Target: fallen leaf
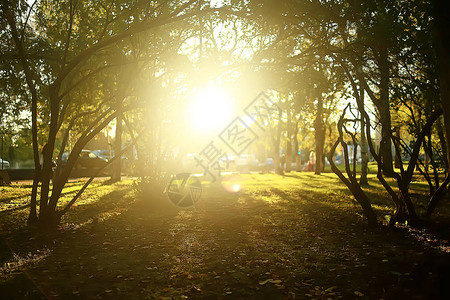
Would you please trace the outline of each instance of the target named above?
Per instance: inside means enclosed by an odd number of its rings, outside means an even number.
[[[268,281],[274,284],[280,284],[282,281],[278,279],[276,280],[271,279]]]
[[[332,290],[339,288],[337,286],[333,286],[325,290],[325,292],[329,292],[334,291]]]
[[[260,285],[264,285],[268,283],[271,279],[267,279],[263,281],[259,281],[259,283]]]

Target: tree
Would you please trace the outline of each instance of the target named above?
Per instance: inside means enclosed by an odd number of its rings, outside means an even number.
[[[136,107],[136,103],[123,102],[123,109],[119,111],[116,106],[111,104],[111,99],[119,96],[116,90],[105,91],[98,81],[89,81],[119,66],[108,60],[108,53],[122,50],[128,37],[198,15],[208,13],[217,9],[200,9],[195,5],[199,2],[194,0],[179,3],[175,1],[167,1],[159,4],[124,1],[112,3],[108,2],[88,1],[82,4],[74,1],[63,2],[42,1],[34,4],[36,8],[25,10],[16,3],[3,0],[2,10],[7,20],[17,56],[24,74],[23,79],[31,99],[33,143],[36,175],[33,184],[29,222],[47,226],[57,224],[62,216],[78,198],[79,194],[61,210],[56,209],[62,191],[82,149],[93,137],[122,112]],[[56,176],[51,183],[52,162],[59,132],[63,124],[67,124],[68,118],[66,114],[71,109],[75,112],[74,105],[79,105],[72,95],[86,84],[97,84],[98,95],[104,101],[94,101],[85,106],[86,110],[74,115],[69,123],[73,124],[78,120],[92,116],[91,121],[85,124],[84,130],[75,144],[68,158],[65,168],[57,167]],[[37,139],[37,108],[39,102],[46,106],[50,116],[43,156],[42,169],[39,161],[39,147]],[[42,38],[42,52],[53,54],[51,58],[44,59],[30,52],[31,42],[38,36]],[[19,29],[20,21],[30,10],[35,12],[33,27],[27,21]],[[37,186],[41,181],[39,220],[36,213]],[[32,34],[31,38],[24,38],[20,31]],[[37,82],[41,82],[48,90],[41,90]]]
[[[450,162],[450,82],[450,34],[448,30],[450,23],[448,16],[450,12],[450,6],[448,2],[441,0],[433,0],[433,12],[435,33],[433,37],[436,50],[439,73],[440,99],[443,110],[444,128],[447,146],[447,162]],[[431,216],[432,213],[437,205],[439,199],[442,195],[450,181],[450,176],[448,168],[447,170],[447,175],[444,181],[440,187],[435,193],[430,200],[427,211],[427,216]]]
[[[357,202],[361,205],[370,227],[374,227],[378,224],[376,215],[366,194],[362,189],[356,178],[356,173],[350,169],[348,147],[348,143],[345,142],[344,137],[344,131],[352,137],[352,144],[355,145],[355,135],[350,132],[346,127],[346,123],[351,122],[357,122],[357,120],[349,120],[344,118],[349,105],[347,105],[342,114],[337,125],[339,133],[339,137],[332,147],[327,156],[329,162],[333,171],[346,186],[347,186],[354,196]],[[339,144],[342,146],[345,164],[345,168],[347,176],[346,178],[343,174],[337,167],[334,162],[333,156],[336,149]]]

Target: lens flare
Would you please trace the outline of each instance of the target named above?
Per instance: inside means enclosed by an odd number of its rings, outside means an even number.
[[[243,190],[243,179],[241,176],[237,175],[231,175],[231,176],[224,178],[222,182],[222,185],[225,190],[230,193],[237,193]]]

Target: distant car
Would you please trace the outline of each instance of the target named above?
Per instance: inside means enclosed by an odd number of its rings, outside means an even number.
[[[91,150],[100,157],[108,160],[114,157],[115,153],[114,150]]]
[[[70,153],[67,151],[63,153],[61,158],[61,162],[62,166],[65,166],[66,164]]]
[[[75,167],[80,168],[99,168],[103,167],[108,163],[108,159],[100,157],[95,153],[93,151],[87,150],[82,150],[75,166]]]
[[[0,170],[3,169],[9,168],[10,167],[10,163],[7,161],[0,158]]]
[[[266,158],[266,166],[271,167],[269,168],[273,168],[275,164],[274,159],[272,158]]]
[[[258,163],[258,168],[262,171],[267,171],[273,169],[274,169],[274,164],[275,166],[274,159],[272,158],[266,158],[265,162],[262,162]]]
[[[252,155],[244,154],[237,157],[236,164],[237,170],[243,172],[248,172],[251,170],[257,170],[258,166],[258,160]]]

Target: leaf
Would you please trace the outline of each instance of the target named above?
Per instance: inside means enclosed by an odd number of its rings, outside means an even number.
[[[363,297],[364,295],[364,294],[358,291],[354,291],[354,293],[356,296]]]
[[[333,286],[331,287],[326,289],[325,292],[329,292],[333,291],[333,290],[338,288],[338,286]]]
[[[201,288],[198,287],[194,285],[191,287],[191,291],[196,292],[201,292]]]
[[[276,279],[265,279],[267,280],[259,281],[260,286],[261,285],[264,285],[270,282],[271,283],[275,284],[279,284],[282,283],[282,280]]]
[[[282,283],[282,281],[278,279],[276,280],[271,279],[268,281],[274,284],[278,284]]]

